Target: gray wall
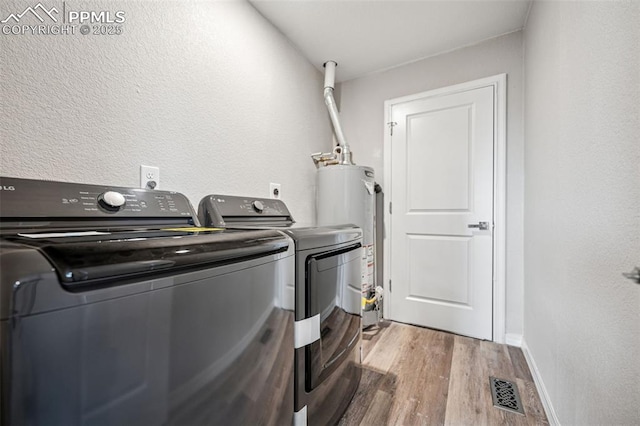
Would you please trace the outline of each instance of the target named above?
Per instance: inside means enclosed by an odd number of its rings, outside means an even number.
[[[507,115],[507,284],[506,295],[507,299],[506,330],[508,334],[522,335],[523,285],[523,174],[523,64],[522,33],[518,31],[471,46],[382,72],[345,82],[341,86],[341,100],[340,109],[345,135],[354,153],[354,160],[357,164],[372,166],[376,172],[376,179],[384,188],[383,175],[383,142],[386,129],[384,122],[384,101],[390,99],[503,73],[507,73]]]
[[[282,183],[283,198],[299,222],[314,222],[315,168],[308,154],[331,148],[331,129],[322,97],[322,75],[291,44],[246,2],[192,1],[81,1],[82,10],[125,10],[124,34],[117,36],[82,36],[0,35],[0,117],[0,174],[9,176],[130,186],[139,186],[139,164],[160,166],[161,188],[183,192],[196,204],[206,194],[214,192],[268,196],[269,182]],[[12,12],[20,12],[30,3],[22,1],[2,1],[0,8],[2,19]]]
[[[525,341],[536,364],[559,421],[563,424],[637,424],[640,418],[640,287],[620,275],[640,262],[640,2],[534,2],[525,30],[526,191],[525,206]]]

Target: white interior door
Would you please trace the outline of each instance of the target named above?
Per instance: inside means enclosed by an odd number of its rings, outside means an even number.
[[[494,113],[494,87],[488,86],[447,94],[443,92],[391,105],[390,118],[394,122],[391,145],[390,285],[390,318],[397,321],[440,329],[478,338],[492,340],[493,279]]]

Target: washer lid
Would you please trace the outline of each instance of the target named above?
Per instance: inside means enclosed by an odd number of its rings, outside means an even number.
[[[112,232],[78,236],[34,238],[30,236],[15,235],[4,239],[18,244],[35,248],[43,254],[55,268],[61,284],[68,289],[75,289],[87,286],[108,286],[117,284],[124,280],[136,278],[141,279],[153,275],[182,272],[186,270],[216,267],[225,264],[235,263],[287,251],[290,240],[280,232],[267,230],[227,230],[205,231],[157,230]]]

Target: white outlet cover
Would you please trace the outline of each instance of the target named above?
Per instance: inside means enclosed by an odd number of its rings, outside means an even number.
[[[140,188],[147,189],[160,189],[160,182],[159,167],[142,165],[140,167]],[[155,182],[155,186],[149,184],[149,182]]]
[[[282,196],[281,188],[281,184],[277,183],[270,183],[269,196],[273,199],[280,199]],[[276,192],[278,193],[276,195],[275,191]]]

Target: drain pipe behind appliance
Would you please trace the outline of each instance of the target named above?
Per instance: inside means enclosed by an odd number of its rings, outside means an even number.
[[[343,133],[335,100],[333,95],[335,80],[335,69],[338,64],[334,61],[327,61],[324,65],[325,69],[324,92],[325,103],[329,112],[330,118],[333,125],[338,145],[334,148],[333,153],[323,153],[311,154],[316,166],[320,163],[327,165],[334,164],[353,165],[352,158],[352,154]]]

